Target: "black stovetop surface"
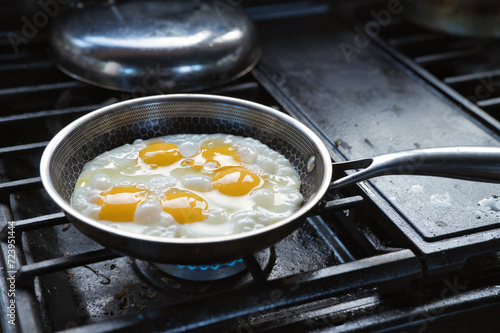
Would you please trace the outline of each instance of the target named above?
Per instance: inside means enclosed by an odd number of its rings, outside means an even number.
[[[359,14],[346,22],[335,16],[298,23],[283,24],[278,27],[271,25],[263,37],[263,58],[258,68],[263,72],[268,84],[300,114],[307,118],[336,150],[339,160],[364,158],[380,154],[413,149],[448,146],[479,146],[500,147],[499,122],[486,114],[485,119],[477,120],[470,110],[462,107],[434,87],[433,82],[425,83],[419,75],[427,69],[421,67],[419,72],[410,72],[406,64],[380,50],[375,43],[385,43],[386,48],[397,37],[390,31],[398,31],[398,39],[405,30],[410,37],[426,33],[396,17],[387,34],[381,34],[377,40],[357,48],[357,28],[364,28],[364,21],[356,20],[363,15]],[[441,178],[404,175],[379,177],[362,185],[388,214],[395,216],[387,229],[392,229],[392,224],[397,226],[396,234],[401,231],[417,250],[430,258],[429,269],[441,269],[447,265],[463,264],[468,256],[500,247],[500,214],[499,210],[484,212],[478,210],[478,201],[499,195],[499,185]],[[443,44],[465,39],[440,35]],[[407,55],[393,46],[391,50],[402,58]],[[481,41],[477,45],[489,45],[491,41]],[[490,55],[494,62],[495,52]],[[373,9],[367,6],[366,13]],[[463,62],[470,63],[466,57]],[[450,251],[443,255],[444,250]]]

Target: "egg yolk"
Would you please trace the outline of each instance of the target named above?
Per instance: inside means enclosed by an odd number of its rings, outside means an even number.
[[[147,197],[147,191],[132,187],[123,186],[121,187],[114,187],[101,193],[102,198],[97,199],[97,203],[101,208],[99,216],[100,219],[118,222],[133,222],[135,211],[139,204],[143,203]]]
[[[201,152],[201,156],[208,162],[217,162],[217,167],[226,166],[232,166],[237,165],[241,163],[241,161],[238,156],[235,148],[228,146],[221,146],[223,147],[211,148],[204,148]]]
[[[178,223],[182,224],[202,221],[204,218],[203,211],[207,209],[208,205],[204,199],[193,193],[185,191],[174,191],[166,194],[161,199],[163,210],[171,215]]]
[[[150,165],[159,167],[164,166],[168,166],[182,159],[183,157],[179,152],[176,145],[170,143],[161,142],[157,143],[154,143],[143,149],[139,153],[139,158],[143,160],[146,163]]]
[[[261,178],[252,172],[242,167],[231,167],[223,170],[219,172],[214,176],[213,180],[214,188],[220,192],[227,195],[232,196],[242,196],[247,194],[254,189],[258,187],[261,183]]]

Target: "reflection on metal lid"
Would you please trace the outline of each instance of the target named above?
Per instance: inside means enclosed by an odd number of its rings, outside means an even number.
[[[243,75],[252,69],[259,59],[261,52],[255,27],[244,11],[238,7],[222,10],[212,3],[194,3],[187,1],[138,1],[113,4],[94,4],[80,8],[74,8],[59,16],[52,29],[50,51],[53,60],[62,71],[77,79],[110,89],[126,91],[145,90],[148,94],[199,90],[225,83]]]

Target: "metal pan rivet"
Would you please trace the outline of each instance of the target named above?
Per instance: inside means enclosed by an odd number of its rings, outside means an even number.
[[[312,172],[315,166],[315,162],[316,160],[315,156],[311,156],[308,160],[307,165],[307,170],[308,172]]]

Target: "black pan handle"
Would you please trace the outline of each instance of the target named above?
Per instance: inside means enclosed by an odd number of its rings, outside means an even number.
[[[362,169],[332,182],[329,188],[338,188],[349,185],[378,176],[403,174],[408,175],[425,175],[485,182],[500,183],[500,148],[492,147],[445,147],[441,148],[431,148],[406,151],[381,155],[370,158],[357,160],[333,163],[334,170],[343,170]]]

